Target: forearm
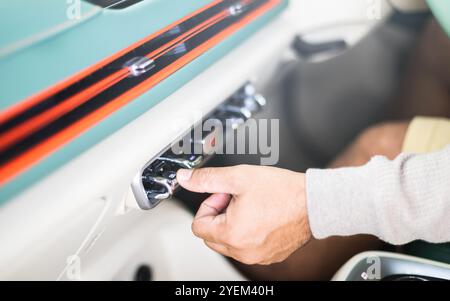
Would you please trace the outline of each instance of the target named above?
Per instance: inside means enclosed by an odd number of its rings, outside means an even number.
[[[450,146],[439,152],[423,155],[412,155],[402,154],[392,162],[383,157],[375,157],[366,165],[362,167],[331,170],[308,170],[307,175],[307,204],[310,224],[313,235],[320,239],[335,235],[344,236],[359,234],[372,234],[392,244],[403,244],[413,240],[420,239],[432,242],[446,242],[450,240]]]

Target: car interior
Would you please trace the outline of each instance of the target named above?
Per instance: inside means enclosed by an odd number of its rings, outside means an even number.
[[[74,21],[49,19],[47,28],[34,28],[34,38],[25,38],[29,33],[24,30],[20,38],[0,41],[0,70],[7,70],[0,77],[0,101],[2,110],[87,67],[188,14],[214,2],[225,3],[234,17],[260,10],[260,16],[221,40],[211,49],[187,61],[180,69],[169,72],[146,88],[142,75],[160,72],[158,61],[141,56],[139,51],[189,30],[190,23],[181,23],[151,40],[116,59],[127,63],[105,65],[68,88],[73,89],[99,81],[110,73],[126,69],[129,82],[121,88],[104,92],[105,103],[113,93],[130,95],[130,103],[109,118],[93,123],[92,130],[77,135],[57,152],[46,155],[36,163],[0,183],[0,280],[114,280],[137,281],[166,280],[337,280],[364,281],[373,280],[364,273],[370,265],[366,258],[379,257],[383,280],[392,281],[450,280],[450,248],[448,244],[437,245],[419,241],[401,247],[389,245],[367,235],[312,242],[283,262],[267,266],[246,265],[224,257],[207,248],[191,231],[192,218],[207,195],[192,193],[179,188],[173,180],[179,167],[218,167],[244,164],[257,165],[266,154],[216,154],[203,157],[178,157],[169,149],[203,122],[198,112],[220,119],[225,114],[234,118],[236,126],[245,127],[248,116],[256,120],[279,120],[277,167],[303,172],[310,168],[326,168],[368,127],[383,122],[408,118],[413,112],[395,110],[400,102],[409,96],[424,53],[434,52],[435,46],[424,41],[440,32],[434,18],[424,1],[382,0],[373,7],[362,1],[301,0],[189,1],[148,1],[82,0],[81,13],[88,16]],[[161,54],[163,63],[170,66],[217,33],[205,30],[195,39],[185,41]],[[214,132],[210,137],[202,137],[202,145],[215,145]],[[219,23],[225,30],[243,22],[247,19],[236,19],[235,23]],[[242,104],[242,94],[253,99],[250,107]],[[422,113],[433,117],[441,113],[437,110]],[[24,10],[22,1],[17,1],[15,9]],[[33,60],[31,72],[23,63]],[[50,62],[51,66],[42,74],[41,67]],[[200,16],[184,22],[201,22]],[[86,107],[77,113],[84,114],[92,108]],[[178,169],[163,169],[176,164]]]

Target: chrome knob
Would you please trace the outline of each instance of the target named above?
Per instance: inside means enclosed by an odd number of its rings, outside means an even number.
[[[241,3],[237,3],[229,7],[229,9],[228,9],[231,16],[237,16],[241,14],[245,11],[245,7]]]
[[[252,117],[253,113],[248,108],[244,106],[232,105],[225,105],[223,108],[224,111],[237,115],[245,120],[249,119]]]
[[[251,83],[247,83],[242,89],[243,93],[247,96],[254,96],[256,94],[256,90],[255,86]]]
[[[203,156],[199,155],[193,155],[189,157],[191,158],[181,158],[166,156],[162,156],[157,160],[173,163],[183,168],[190,169],[192,169],[198,167],[203,161]]]
[[[173,194],[178,185],[176,178],[176,172],[172,171],[168,171],[165,175],[159,176],[155,176],[147,175],[143,176],[143,181],[149,183],[152,187],[146,190],[147,195],[150,200],[164,200],[170,198]]]
[[[136,77],[141,75],[149,71],[155,67],[156,66],[154,60],[151,59],[146,57],[136,57],[128,61],[124,66],[124,67],[129,69],[131,76]]]
[[[257,102],[259,104],[260,108],[261,108],[267,105],[267,101],[266,98],[262,95],[260,94],[256,94],[253,96],[253,100]]]

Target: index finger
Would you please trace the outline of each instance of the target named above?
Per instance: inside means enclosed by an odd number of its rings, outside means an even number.
[[[208,168],[189,170],[182,169],[177,172],[177,182],[184,188],[192,192],[205,193],[218,193],[237,194],[241,192],[241,187],[240,176],[241,170],[239,166],[234,167]]]

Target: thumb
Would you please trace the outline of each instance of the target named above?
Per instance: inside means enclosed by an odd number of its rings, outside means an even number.
[[[235,195],[240,193],[241,184],[239,180],[240,176],[240,167],[209,168],[190,170],[182,169],[177,172],[177,181],[182,187],[190,191],[201,193],[214,193],[233,194]]]
[[[195,235],[201,238],[206,241],[218,243],[222,242],[222,237],[225,232],[224,229],[226,220],[226,216],[223,212],[228,205],[230,201],[230,196],[226,194],[214,194],[203,202],[198,211],[194,219],[192,226],[192,230]]]

